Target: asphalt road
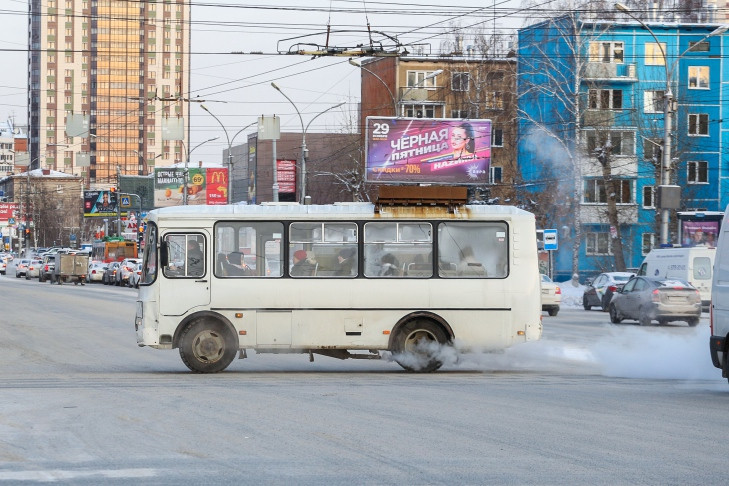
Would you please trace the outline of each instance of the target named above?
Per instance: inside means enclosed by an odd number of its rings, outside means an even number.
[[[0,275],[0,483],[135,484],[555,484],[725,484],[724,436],[729,434],[729,385],[709,363],[707,319],[694,329],[681,324],[643,329],[631,323],[612,325],[604,312],[565,308],[557,317],[544,316],[544,339],[495,354],[469,354],[433,374],[413,374],[388,361],[343,361],[318,356],[312,364],[306,355],[256,355],[234,362],[225,373],[199,376],[188,372],[176,352],[137,347],[133,329],[135,290],[97,285],[53,285]]]

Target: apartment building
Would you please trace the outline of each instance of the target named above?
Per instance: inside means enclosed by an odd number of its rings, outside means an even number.
[[[31,167],[61,171],[83,177],[87,187],[107,186],[116,180],[117,174],[145,175],[155,163],[164,166],[183,160],[188,133],[188,105],[178,99],[189,89],[189,35],[190,3],[183,0],[161,0],[157,2],[114,0],[29,0],[29,138]],[[71,115],[81,115],[88,124],[87,130],[66,132]],[[183,128],[181,137],[163,137],[162,132],[168,126]]]

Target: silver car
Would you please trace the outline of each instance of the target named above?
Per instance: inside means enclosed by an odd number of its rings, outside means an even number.
[[[625,319],[635,319],[643,326],[650,325],[652,321],[657,320],[659,324],[663,325],[671,321],[686,321],[690,327],[698,325],[701,314],[701,298],[698,290],[686,281],[674,279],[643,277],[632,277],[620,290],[619,288],[613,296],[609,306],[610,321],[616,324]]]

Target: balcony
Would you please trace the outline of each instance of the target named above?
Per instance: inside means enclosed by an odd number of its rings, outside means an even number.
[[[597,63],[587,63],[584,72],[583,79],[587,81],[603,80],[607,80],[615,82],[637,82],[636,65],[634,64]]]

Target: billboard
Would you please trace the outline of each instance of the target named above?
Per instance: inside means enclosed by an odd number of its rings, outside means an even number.
[[[2,202],[4,203],[0,203],[0,221],[7,222],[11,219],[15,219],[17,221],[19,215],[18,212],[18,203],[8,203]]]
[[[285,193],[294,194],[296,191],[296,160],[283,160],[279,159],[277,162],[277,182],[279,186],[279,193]]]
[[[84,192],[84,217],[117,217],[117,202],[116,193],[106,190],[88,190]]]
[[[491,120],[482,120],[368,117],[366,135],[366,180],[378,183],[484,184],[489,182],[489,169],[491,157]]]
[[[227,204],[227,190],[228,172],[227,168],[189,168],[188,172],[187,205],[212,205]],[[183,195],[185,180],[185,168],[155,168],[154,175],[154,207],[166,207],[182,205],[184,200]]]

